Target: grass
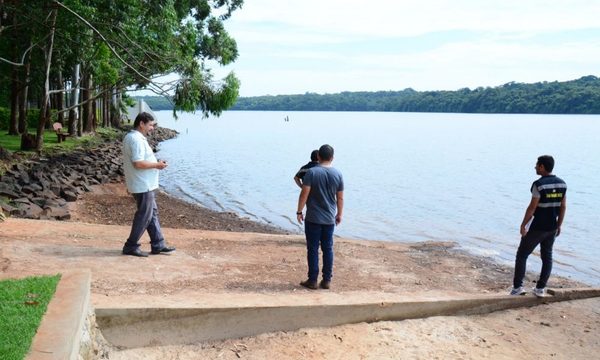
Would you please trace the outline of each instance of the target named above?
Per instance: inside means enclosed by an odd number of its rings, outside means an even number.
[[[61,275],[33,277],[15,280],[0,280],[0,357],[4,360],[22,360],[29,351],[33,338],[50,301],[54,294]]]
[[[43,151],[47,153],[68,152],[80,148],[86,148],[93,147],[100,144],[106,139],[115,139],[120,136],[121,132],[122,131],[111,128],[98,128],[95,134],[86,134],[80,137],[69,137],[64,141],[58,144],[58,138],[53,130],[44,130],[44,142]],[[20,135],[8,135],[6,130],[0,130],[0,146],[12,152],[20,151],[21,137]],[[29,134],[35,134],[37,130],[35,129],[29,129]]]
[[[112,128],[104,128],[98,127],[95,133],[87,134],[80,137],[69,137],[64,141],[58,144],[58,138],[53,130],[46,130],[44,133],[44,142],[42,152],[43,156],[49,156],[73,152],[77,150],[83,150],[97,147],[107,141],[115,140],[123,136],[123,131]],[[20,151],[21,135],[8,135],[6,129],[0,129],[0,147],[7,150],[12,153],[18,153],[19,157],[15,160],[9,161],[0,161],[0,177],[11,166],[13,162],[34,157],[38,154],[34,150],[24,151]],[[29,129],[29,133],[36,134],[36,129]]]

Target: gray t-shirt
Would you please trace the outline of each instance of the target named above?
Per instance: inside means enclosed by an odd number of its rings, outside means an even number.
[[[344,190],[343,178],[341,172],[332,167],[325,167],[318,165],[308,170],[303,179],[303,185],[311,187],[307,202],[306,221],[318,224],[327,225],[335,224],[335,219],[337,208],[337,192]]]

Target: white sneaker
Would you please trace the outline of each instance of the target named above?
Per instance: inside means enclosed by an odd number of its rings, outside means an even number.
[[[545,288],[539,288],[535,287],[534,289],[533,287],[533,294],[538,297],[541,298],[541,297],[545,297]]]
[[[521,295],[525,295],[526,294],[526,290],[521,286],[522,287],[514,288],[510,291],[510,295],[515,296]]]

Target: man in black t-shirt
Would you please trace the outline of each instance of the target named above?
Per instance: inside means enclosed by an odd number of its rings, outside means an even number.
[[[532,197],[520,227],[521,241],[516,255],[515,270],[511,295],[522,295],[526,293],[522,285],[526,270],[526,260],[539,243],[542,262],[542,268],[539,278],[533,291],[534,295],[541,297],[545,296],[545,288],[552,269],[552,250],[555,239],[561,232],[561,227],[566,211],[566,197],[567,185],[563,180],[552,174],[554,159],[548,155],[539,156],[535,167],[537,175],[542,176],[532,184],[531,189]],[[526,226],[531,221],[530,227]]]
[[[309,169],[317,165],[318,165],[318,157],[317,159],[318,150],[313,150],[310,157],[311,161],[305,165],[301,167],[294,177],[294,180],[299,187],[302,188],[302,184],[304,176],[308,170]]]

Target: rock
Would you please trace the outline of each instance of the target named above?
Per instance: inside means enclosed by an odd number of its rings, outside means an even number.
[[[76,201],[77,200],[77,196],[75,192],[68,190],[62,190],[61,193],[61,197],[67,201],[70,202]]]
[[[20,196],[14,188],[9,185],[5,183],[0,183],[0,196],[5,197],[12,199],[15,199],[20,197]]]
[[[40,185],[36,183],[31,183],[33,184],[25,185],[21,188],[21,192],[22,192],[26,194],[36,193],[41,191],[44,189]]]
[[[71,217],[70,213],[65,209],[61,207],[60,207],[50,206],[52,207],[48,207],[44,210],[43,215],[47,216],[47,217],[56,219],[57,220],[69,220]]]
[[[37,205],[32,203],[22,203],[18,206],[22,217],[30,219],[39,219],[43,211],[43,209]]]
[[[18,208],[13,207],[8,204],[2,203],[0,203],[0,207],[4,213],[8,214],[12,214],[16,211],[18,211]]]

